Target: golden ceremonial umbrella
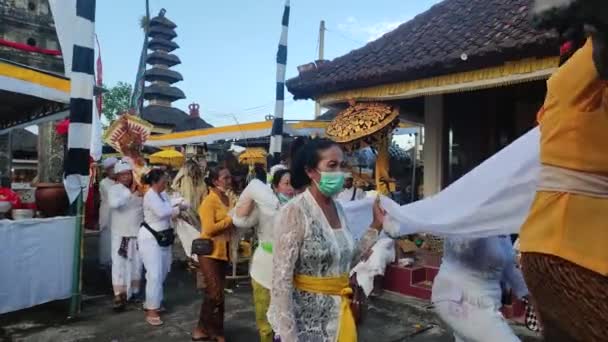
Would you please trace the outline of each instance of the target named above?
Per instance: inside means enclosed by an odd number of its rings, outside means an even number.
[[[398,108],[384,103],[367,102],[351,103],[350,107],[339,113],[327,128],[326,135],[331,139],[339,143],[347,150],[352,151],[367,146],[373,146],[378,152],[376,163],[375,179],[377,191],[382,194],[388,194],[390,191],[394,182],[390,179],[389,172],[389,150],[392,132],[399,125],[399,112]]]
[[[267,153],[263,148],[248,148],[238,156],[238,159],[241,164],[251,165],[260,164],[266,165],[267,159],[266,161]]]
[[[181,167],[185,162],[185,156],[181,153],[177,151],[172,149],[167,149],[169,150],[164,150],[150,155],[149,159],[150,163],[154,164],[158,164],[170,166],[176,168]]]

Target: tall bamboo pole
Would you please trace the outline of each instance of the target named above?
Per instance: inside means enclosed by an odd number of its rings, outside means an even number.
[[[83,245],[83,240],[84,236],[83,231],[84,224],[83,201],[83,193],[84,189],[83,188],[76,201],[76,213],[75,234],[73,250],[74,255],[73,259],[74,261],[72,271],[72,295],[70,303],[70,318],[73,318],[80,313],[81,308],[82,288],[82,262],[84,254]]]

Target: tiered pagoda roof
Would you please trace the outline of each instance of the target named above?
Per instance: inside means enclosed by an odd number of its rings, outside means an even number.
[[[144,77],[148,84],[144,90],[144,99],[150,102],[142,111],[142,117],[156,126],[177,131],[185,131],[213,127],[199,116],[199,105],[194,103],[189,106],[190,111],[189,115],[179,108],[172,107],[171,102],[187,98],[182,90],[173,85],[183,79],[182,75],[170,68],[181,63],[179,57],[171,52],[179,48],[178,44],[172,41],[177,35],[175,31],[177,25],[164,16],[166,12],[163,8],[157,17],[151,19],[149,25],[149,35],[151,39],[148,44],[148,49],[152,51],[146,56],[146,63],[151,66],[144,72]]]
[[[179,72],[173,70],[157,67],[153,67],[153,68],[146,70],[144,75],[148,81],[152,82],[156,81],[165,82],[171,84],[184,80],[182,76]]]
[[[170,105],[175,101],[187,98],[182,90],[173,85],[183,79],[182,74],[169,68],[182,63],[179,57],[170,53],[180,47],[172,40],[178,35],[175,31],[177,25],[164,16],[166,12],[163,8],[158,15],[150,20],[148,34],[151,39],[147,47],[152,51],[146,57],[146,63],[152,67],[145,71],[144,78],[148,84],[144,90],[144,99],[149,102],[142,112],[142,117],[156,126],[173,129],[180,123],[189,118],[185,112]]]
[[[147,100],[158,100],[172,102],[177,100],[184,99],[187,98],[181,89],[167,85],[153,84],[144,88],[144,98]]]
[[[146,58],[146,63],[152,65],[160,65],[168,67],[172,67],[176,65],[181,64],[181,61],[178,56],[161,51],[155,51],[148,54]]]
[[[155,51],[160,51],[171,52],[179,48],[178,44],[172,41],[160,38],[152,38],[148,43],[148,48]]]
[[[155,17],[150,20],[150,27],[162,27],[170,29],[174,29],[178,26],[176,24],[164,16],[165,11],[161,10],[161,12],[159,16]]]
[[[159,24],[153,26],[151,21],[150,25],[149,30],[149,36],[153,38],[158,38],[167,40],[171,40],[177,37],[177,35],[174,29],[162,26]]]

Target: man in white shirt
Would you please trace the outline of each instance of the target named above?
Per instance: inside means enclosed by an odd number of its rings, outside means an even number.
[[[337,200],[343,202],[353,201],[358,200],[365,198],[365,191],[356,187],[354,184],[354,179],[352,173],[346,173],[345,176],[344,186],[344,190],[337,196]]]
[[[111,265],[111,255],[110,210],[108,202],[109,191],[110,187],[116,184],[114,171],[114,167],[117,162],[117,158],[112,157],[106,159],[102,162],[102,166],[105,177],[99,183],[100,202],[99,217],[99,227],[100,231],[99,238],[99,263],[102,267]]]
[[[111,212],[111,247],[112,269],[112,281],[115,298],[113,304],[116,311],[124,310],[127,300],[139,293],[143,265],[137,244],[137,237],[143,218],[143,198],[141,193],[137,190],[137,186],[133,179],[132,169],[131,165],[123,160],[116,163],[114,170],[118,182],[110,188],[108,200]]]

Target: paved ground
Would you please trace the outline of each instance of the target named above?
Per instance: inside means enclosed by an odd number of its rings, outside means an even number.
[[[144,321],[140,305],[132,305],[125,313],[115,314],[110,310],[111,304],[110,285],[106,277],[94,267],[89,259],[85,266],[85,292],[87,296],[84,302],[82,314],[76,319],[66,320],[67,302],[55,302],[15,313],[0,316],[0,341],[64,342],[83,341],[116,342],[143,341],[149,342],[182,341],[190,341],[190,332],[197,320],[202,295],[196,292],[193,278],[181,264],[175,264],[168,280],[166,290],[168,311],[163,317],[165,325],[158,328],[149,327]],[[386,293],[370,302],[365,322],[360,331],[360,341],[386,342],[409,341],[421,342],[430,341],[442,342],[453,340],[448,332],[438,324],[436,317],[424,302],[404,298]],[[227,341],[257,341],[250,287],[246,284],[242,284],[234,289],[234,293],[227,295],[226,324]],[[537,339],[524,339],[524,341],[533,341]]]

